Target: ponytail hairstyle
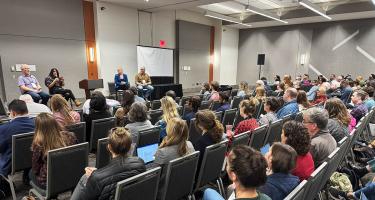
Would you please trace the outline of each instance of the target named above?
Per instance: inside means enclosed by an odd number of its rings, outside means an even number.
[[[259,103],[259,101],[254,97],[252,97],[248,100],[242,100],[239,106],[240,109],[243,109],[243,113],[247,115],[249,119],[255,117],[256,107]]]
[[[74,117],[71,115],[71,111],[73,111],[73,110],[66,100],[63,96],[59,94],[56,94],[52,96],[51,101],[51,108],[53,113],[58,112],[60,112],[62,116],[63,116],[67,126],[68,125],[75,123]]]
[[[166,129],[167,135],[163,140],[159,148],[161,148],[174,145],[178,145],[178,149],[177,154],[178,152],[179,156],[184,156],[187,152],[188,129],[187,125],[185,121],[179,118],[172,118],[168,123]]]
[[[223,126],[219,120],[217,120],[214,112],[210,110],[202,110],[197,112],[195,117],[196,119],[196,127],[200,127],[199,128],[204,130],[208,132],[205,133],[208,134],[212,139],[215,143],[217,143],[221,141],[224,130]]]
[[[127,130],[126,128],[122,127],[115,127],[110,130],[108,136],[108,146],[112,152],[120,156],[126,157],[131,147],[132,141],[131,135]]]

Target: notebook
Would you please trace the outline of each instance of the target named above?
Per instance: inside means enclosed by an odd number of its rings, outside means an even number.
[[[260,151],[262,154],[263,155],[264,155],[269,151],[270,145],[271,144],[267,144],[261,148]]]
[[[157,144],[153,144],[137,148],[137,154],[139,158],[143,159],[144,162],[147,163],[153,162],[155,158],[154,156],[158,148],[158,144],[156,143]]]

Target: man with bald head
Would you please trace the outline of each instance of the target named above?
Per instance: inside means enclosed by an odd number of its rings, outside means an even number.
[[[130,86],[127,75],[124,72],[123,74],[123,70],[121,66],[119,66],[117,70],[117,74],[115,74],[114,83],[115,83],[115,87],[116,91],[119,90],[127,90],[129,87]]]
[[[40,100],[42,100],[42,104],[48,105],[47,104],[47,103],[50,97],[47,93],[43,92],[39,83],[35,76],[31,75],[30,72],[30,67],[26,64],[22,64],[21,68],[22,72],[18,79],[18,85],[22,94],[29,94],[32,98],[34,102],[39,103]]]
[[[138,93],[144,97],[146,99],[148,99],[150,95],[154,89],[151,85],[151,81],[150,77],[145,71],[145,67],[142,66],[138,69],[140,69],[140,71],[135,77],[135,82],[137,86],[139,92]]]
[[[294,88],[288,88],[285,92],[283,96],[284,104],[282,108],[277,112],[277,118],[280,119],[290,114],[294,115],[295,114],[300,111],[299,110],[298,105],[296,100],[298,91]]]

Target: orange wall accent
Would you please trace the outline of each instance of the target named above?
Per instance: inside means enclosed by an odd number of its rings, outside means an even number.
[[[83,5],[84,25],[85,34],[86,52],[86,56],[87,60],[86,60],[88,72],[88,79],[98,79],[97,57],[96,51],[96,47],[95,32],[93,2],[90,2],[82,0]],[[90,48],[94,48],[94,62],[90,62]]]
[[[214,51],[215,35],[215,27],[213,26],[211,26],[210,33],[210,56],[209,73],[209,82],[212,82],[213,80],[213,71],[214,65],[213,67],[214,63]]]

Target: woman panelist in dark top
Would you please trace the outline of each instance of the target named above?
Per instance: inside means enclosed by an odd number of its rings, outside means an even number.
[[[81,105],[81,101],[80,103],[75,97],[73,93],[70,89],[66,89],[62,87],[65,85],[64,80],[65,79],[61,76],[60,75],[58,70],[56,69],[58,68],[52,68],[48,76],[48,77],[45,78],[45,84],[49,89],[50,96],[51,95],[55,94],[59,94],[63,95],[66,100],[69,101],[69,99],[72,99],[77,107]]]

